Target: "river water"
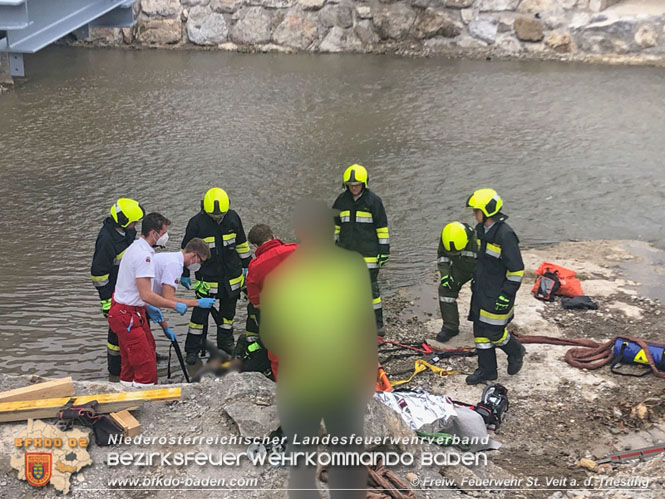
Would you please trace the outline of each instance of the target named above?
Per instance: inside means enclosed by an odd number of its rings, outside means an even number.
[[[246,229],[259,222],[270,224],[282,239],[291,239],[289,209],[298,198],[311,195],[332,202],[340,191],[342,171],[356,161],[370,170],[370,185],[384,200],[389,219],[393,256],[382,275],[384,292],[418,284],[433,271],[438,237],[443,224],[456,219],[472,222],[464,201],[475,188],[492,186],[502,195],[510,222],[525,245],[573,239],[641,239],[665,246],[661,220],[665,211],[665,74],[661,69],[530,62],[459,61],[356,55],[247,55],[193,51],[140,51],[51,48],[26,59],[27,79],[0,99],[0,330],[0,373],[71,374],[79,379],[105,378],[105,321],[88,274],[95,238],[112,202],[121,195],[138,199],[149,210],[160,210],[172,220],[170,249],[177,250],[188,219],[197,212],[202,195],[211,185],[225,188]],[[170,317],[183,340],[188,317]],[[166,340],[158,336],[158,349],[166,351]]]

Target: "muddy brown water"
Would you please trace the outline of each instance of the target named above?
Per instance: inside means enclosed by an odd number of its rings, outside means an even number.
[[[457,219],[471,221],[463,203],[475,187],[493,186],[503,195],[510,221],[525,245],[574,239],[641,239],[665,246],[661,220],[665,207],[665,176],[662,165],[665,124],[665,74],[659,69],[528,62],[459,61],[351,55],[245,55],[210,52],[52,48],[25,59],[28,78],[0,99],[0,373],[71,374],[82,380],[105,377],[105,324],[88,274],[94,240],[111,203],[120,195],[138,199],[150,210],[159,210],[173,220],[169,249],[176,250],[189,217],[196,213],[204,190],[216,184],[226,189],[247,230],[256,222],[270,223],[282,238],[291,239],[289,208],[301,196],[315,196],[332,202],[340,191],[341,171],[356,161],[369,167],[371,187],[382,196],[389,216],[393,255],[382,276],[385,293],[426,282],[434,267],[438,234],[445,223]],[[188,317],[169,317],[183,340]],[[166,351],[166,341],[159,337],[159,349]]]

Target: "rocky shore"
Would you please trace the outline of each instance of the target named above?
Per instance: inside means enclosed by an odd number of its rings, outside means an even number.
[[[107,46],[202,48],[249,52],[388,53],[419,56],[488,57],[659,65],[665,63],[665,3],[655,0],[137,0],[135,6],[138,22],[134,27],[122,29],[99,28],[92,30],[90,38],[79,43]]]
[[[510,405],[506,421],[492,438],[502,443],[501,449],[487,452],[487,466],[398,466],[391,468],[402,480],[416,484],[415,497],[515,497],[516,492],[495,492],[457,489],[444,492],[432,484],[445,478],[459,484],[482,480],[517,480],[538,479],[543,485],[548,478],[567,477],[569,490],[571,480],[613,483],[641,478],[646,485],[638,497],[659,498],[665,485],[665,454],[648,461],[588,469],[580,466],[580,459],[598,459],[614,451],[644,447],[665,441],[665,381],[650,375],[642,378],[628,378],[612,375],[607,367],[590,372],[569,366],[562,358],[568,347],[530,343],[522,372],[512,377],[505,374],[505,356],[499,355],[499,382],[507,386]],[[567,243],[524,251],[526,267],[525,281],[519,293],[513,329],[524,335],[588,338],[602,343],[621,333],[661,342],[665,335],[665,308],[656,297],[641,294],[653,283],[638,281],[637,275],[659,279],[665,254],[646,243],[611,241]],[[206,378],[199,384],[184,384],[181,402],[147,404],[134,414],[143,426],[142,436],[246,436],[267,435],[278,426],[274,384],[258,373],[232,373],[221,379]],[[160,466],[107,467],[108,452],[191,452],[191,447],[158,443],[146,446],[127,445],[104,448],[91,444],[88,450],[94,464],[73,475],[71,497],[115,497],[120,493],[133,497],[181,498],[180,491],[122,492],[108,489],[108,479],[120,476],[143,480],[169,477],[257,478],[255,489],[283,488],[287,482],[286,468],[245,464],[238,467]],[[425,340],[436,346],[434,338],[441,324],[436,301],[436,279],[418,289],[405,291],[386,300],[388,338],[405,342]],[[566,311],[559,302],[542,303],[529,293],[535,277],[533,271],[544,260],[577,270],[584,292],[598,302],[599,310]],[[18,480],[9,463],[15,436],[25,428],[25,423],[0,423],[0,497],[45,497],[44,492]],[[463,374],[441,377],[426,371],[405,386],[410,389],[419,388],[472,404],[478,401],[483,388],[465,385]],[[397,414],[373,399],[366,414],[365,427],[369,436],[412,437],[413,433]],[[563,491],[530,491],[522,492],[523,497],[633,497],[634,492],[613,490]],[[241,491],[187,491],[188,497],[285,497],[284,491],[245,490]],[[117,384],[102,382],[76,382],[77,395],[121,390]],[[409,377],[398,373],[413,368],[414,357],[386,362],[384,367],[393,380]],[[441,361],[440,366],[471,373],[477,359],[458,357]],[[463,320],[461,334],[442,347],[458,347],[472,345],[471,325]],[[28,376],[2,376],[2,389],[12,389],[36,381]],[[428,444],[412,446],[395,445],[385,450],[397,452],[439,452],[440,448]],[[464,317],[469,296],[467,285],[459,299]],[[202,446],[193,450],[219,452],[222,448]],[[225,446],[223,451],[245,451],[244,447]]]

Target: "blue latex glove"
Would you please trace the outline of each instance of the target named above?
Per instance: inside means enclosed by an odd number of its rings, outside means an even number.
[[[187,306],[187,305],[181,302],[177,302],[175,307],[174,308],[180,315],[184,315],[186,312],[188,307]]]
[[[180,279],[180,283],[187,289],[191,289],[191,277],[186,277],[182,276]]]
[[[170,341],[174,341],[176,340],[176,336],[174,332],[168,327],[167,327],[163,329],[163,331],[165,335]]]
[[[214,298],[199,298],[198,301],[198,306],[199,308],[208,309],[212,307],[215,303],[216,299]]]
[[[247,276],[248,272],[248,268],[243,268],[243,272],[245,279]]]
[[[146,306],[146,311],[148,316],[153,322],[158,323],[164,321],[164,320],[163,316],[161,312],[158,308],[148,304]]]

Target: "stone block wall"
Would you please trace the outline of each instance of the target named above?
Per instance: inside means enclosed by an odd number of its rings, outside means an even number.
[[[665,60],[665,14],[628,15],[613,13],[612,5],[622,0],[137,0],[135,6],[138,22],[132,29],[93,29],[90,42],[102,45],[119,45],[189,47],[194,46],[247,51],[371,52],[392,52],[417,55],[444,54],[451,55],[494,56],[659,63]]]

